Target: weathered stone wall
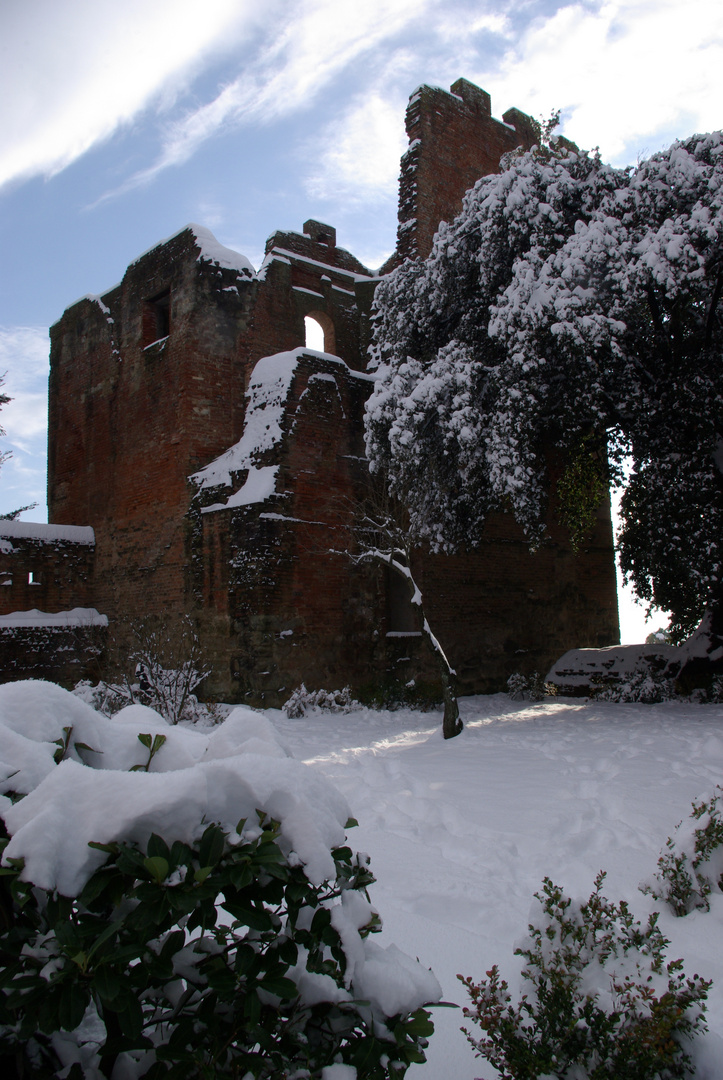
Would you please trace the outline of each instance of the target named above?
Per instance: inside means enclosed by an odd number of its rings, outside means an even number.
[[[348,252],[336,247],[334,229],[311,220],[304,225],[305,234],[275,233],[268,243],[268,261],[257,280],[204,256],[204,241],[192,226],[145,254],[129,267],[121,284],[102,297],[86,297],[70,308],[52,329],[49,424],[49,514],[60,524],[86,520],[95,527],[98,551],[93,593],[95,605],[113,618],[146,611],[182,612],[190,607],[190,535],[186,515],[191,491],[186,478],[240,438],[243,422],[245,389],[250,371],[261,356],[305,345],[304,317],[310,313],[326,326],[329,351],[347,354],[352,365],[363,367],[360,307],[368,312],[373,291],[362,292],[370,273]]]
[[[222,507],[226,499],[245,485],[245,472],[223,494],[216,489],[204,498],[218,509],[203,512],[196,507],[196,597],[205,637],[217,662],[206,692],[225,698],[279,704],[303,681],[309,689],[353,686],[357,691],[376,681],[433,683],[439,672],[420,630],[419,614],[395,585],[397,579],[380,563],[355,566],[347,553],[355,550],[353,520],[370,488],[363,444],[363,407],[372,382],[341,364],[309,353],[298,358],[283,417],[283,439],[258,459],[261,466],[278,465],[274,494],[262,501],[233,509]],[[550,539],[532,555],[521,531],[509,514],[492,517],[480,548],[450,557],[417,553],[413,569],[424,595],[427,616],[457,672],[461,692],[499,691],[513,672],[544,671],[571,643],[604,644],[617,638],[617,608],[609,506],[601,506],[592,536],[582,552],[574,554],[564,530],[556,524],[554,502],[549,519]]]
[[[188,563],[186,511],[189,497],[187,476],[238,438],[243,418],[246,353],[244,345],[256,283],[247,276],[203,257],[193,229],[187,229],[130,265],[121,284],[101,298],[85,298],[68,311],[51,330],[49,434],[49,515],[58,523],[89,522],[96,531],[97,551],[94,585],[94,605],[113,617],[131,611],[181,611],[187,607]],[[167,326],[160,321],[158,296],[166,300]]]
[[[107,631],[103,626],[0,626],[0,681],[8,682],[30,679],[41,679],[55,682],[70,689],[85,678],[97,683],[102,671],[102,657],[105,646]]]
[[[305,316],[311,316],[321,324],[325,334],[324,351],[342,357],[350,367],[361,370],[366,368],[366,339],[361,324],[367,324],[375,280],[370,271],[345,250],[337,247],[335,228],[310,219],[304,225],[304,235],[292,232],[276,232],[267,240],[265,262],[260,274],[261,280],[253,314],[253,334],[249,356],[252,363],[262,357],[305,346]]]
[[[420,558],[419,576],[427,604],[429,619],[455,668],[461,693],[490,692],[504,689],[508,676],[515,672],[544,674],[571,642],[594,648],[618,640],[619,632],[612,529],[608,505],[599,508],[593,534],[581,552],[572,552],[568,538],[555,521],[553,510],[547,520],[550,537],[536,553],[531,553],[520,528],[509,515],[497,514],[489,519],[481,544],[474,550],[450,556],[438,555]]]
[[[350,516],[365,487],[367,474],[363,443],[363,404],[371,382],[342,363],[308,353],[297,360],[283,418],[284,437],[260,462],[278,465],[274,494],[263,502],[232,509],[195,510],[197,551],[194,556],[198,610],[207,636],[214,635],[213,653],[225,659],[217,665],[207,691],[240,699],[275,700],[307,678],[319,685],[337,686],[359,677],[372,678],[383,658],[373,630],[385,599],[378,568],[354,567],[348,557]],[[220,493],[216,490],[208,498],[215,506]],[[242,487],[245,477],[240,475],[234,487]]]
[[[0,616],[15,612],[35,609],[47,612],[57,612],[90,605],[90,598],[93,587],[93,569],[95,549],[93,529],[74,526],[66,527],[19,521],[0,521]]]

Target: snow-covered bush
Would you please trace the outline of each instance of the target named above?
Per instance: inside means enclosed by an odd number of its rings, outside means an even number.
[[[340,690],[326,690],[308,691],[303,682],[292,694],[283,707],[288,718],[301,718],[310,709],[335,713],[344,713],[352,711],[361,707],[360,703],[352,698],[351,690],[348,686]]]
[[[527,676],[518,672],[511,675],[507,681],[508,695],[513,700],[540,701],[546,696],[556,692],[552,684],[545,683],[540,673],[536,671]]]
[[[107,683],[102,680],[94,685],[88,680],[82,680],[73,688],[73,693],[94,709],[107,717],[111,717],[130,704],[144,704],[154,709],[170,722],[184,721],[191,723],[202,721],[213,723],[218,721],[218,707],[214,704],[201,703],[193,693],[186,694],[180,713],[175,710],[170,714],[179,717],[176,721],[169,719],[162,710],[162,703],[155,694],[142,687],[140,682]],[[161,669],[161,675],[176,683],[185,676],[183,672],[172,672]]]
[[[169,723],[176,724],[182,719],[193,721],[203,712],[194,693],[212,669],[204,657],[194,625],[189,617],[168,615],[129,620],[119,625],[111,642],[108,659],[112,674],[110,683],[100,683],[90,704],[109,715],[128,704],[144,704],[160,713]]]
[[[618,681],[606,680],[593,690],[591,695],[599,700],[614,702],[636,702],[653,704],[674,699],[679,696],[676,690],[675,679],[666,675],[664,669],[657,669],[644,660],[626,677]]]
[[[89,706],[107,717],[111,717],[128,705],[133,703],[131,696],[124,685],[119,684],[115,685],[101,680],[95,685],[89,680],[82,680],[73,687],[73,693]]]
[[[679,823],[673,837],[669,837],[658,861],[658,868],[652,883],[644,884],[642,890],[666,902],[677,916],[683,916],[697,908],[708,911],[710,907],[709,897],[712,891],[723,891],[723,788],[719,785],[710,797],[696,799],[692,805],[692,812],[688,819]]]
[[[345,1065],[360,1079],[402,1076],[410,1062],[422,1062],[431,1024],[424,1005],[441,994],[433,974],[394,947],[381,948],[370,936],[381,927],[366,891],[373,880],[366,856],[351,853],[344,831],[353,823],[344,797],[322,777],[288,756],[267,718],[241,707],[210,732],[170,726],[148,708],[136,704],[107,719],[53,684],[27,682],[0,686],[0,809],[8,836],[3,851],[0,995],[0,1054],[19,1055],[28,1076],[115,1077],[281,1077],[319,1080],[324,1070]]]
[[[515,952],[526,960],[522,975],[526,990],[516,1005],[495,964],[480,983],[461,977],[474,1007],[464,1009],[465,1016],[483,1029],[482,1039],[463,1029],[471,1045],[498,1070],[504,1080],[536,1080],[545,1076],[559,1080],[646,1080],[688,1077],[691,1062],[684,1046],[691,1036],[705,1030],[704,1009],[710,983],[697,975],[686,979],[681,961],[665,962],[666,939],[657,927],[657,913],[650,916],[645,926],[634,920],[625,903],[612,903],[600,893],[605,875],[601,871],[589,900],[581,903],[568,898],[548,877],[536,897],[542,908],[541,916],[529,926],[529,941]]]
[[[263,818],[229,838],[218,826],[208,826],[196,844],[167,843],[153,833],[146,844],[107,844],[108,860],[90,877],[77,898],[66,898],[38,888],[14,875],[8,879],[14,906],[12,926],[2,937],[0,1032],[6,1052],[26,1047],[29,1060],[53,1071],[77,1061],[84,1076],[110,1075],[118,1059],[124,1061],[124,1075],[251,1077],[318,1076],[322,1068],[338,1061],[357,1067],[359,1076],[401,1076],[411,1061],[424,1061],[422,1038],[433,1030],[425,1010],[388,1018],[354,1000],[345,980],[369,934],[380,925],[365,893],[373,879],[365,862],[345,847],[332,849],[337,877],[318,886],[308,881],[300,865],[292,865],[279,842],[279,823]]]

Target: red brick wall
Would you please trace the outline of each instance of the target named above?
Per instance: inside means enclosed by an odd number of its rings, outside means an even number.
[[[201,552],[193,561],[197,572],[197,596],[206,633],[214,639],[213,652],[223,658],[214,674],[210,692],[262,700],[266,694],[276,701],[306,678],[310,684],[338,686],[363,671],[368,680],[380,666],[379,639],[372,636],[375,620],[384,601],[377,569],[354,568],[345,553],[349,546],[348,517],[365,476],[362,417],[369,382],[351,374],[345,365],[307,355],[298,362],[284,415],[284,441],[260,460],[260,464],[279,464],[275,495],[262,504],[198,515],[195,536]],[[204,501],[217,502],[219,492],[210,492]]]
[[[335,230],[312,220],[305,225],[306,234],[275,233],[268,250],[289,252],[272,257],[261,281],[237,281],[235,273],[198,261],[194,234],[187,230],[149,252],[129,267],[121,284],[102,298],[84,298],[51,329],[49,452],[49,509],[52,522],[87,523],[95,527],[98,551],[93,594],[98,607],[112,617],[142,612],[187,610],[191,602],[190,529],[186,516],[191,491],[186,478],[237,441],[242,433],[246,384],[254,364],[260,357],[304,346],[304,315],[315,314],[328,324],[330,344],[358,368],[365,365],[360,309],[368,311],[372,296],[369,273],[352,255],[335,246]],[[170,291],[170,334],[154,343],[157,321],[152,300]]]
[[[5,682],[33,679],[41,679],[55,682],[71,690],[80,680],[88,679],[95,683],[101,678],[103,653],[106,645],[106,627],[82,625],[70,626],[0,626],[0,679]]]
[[[195,234],[186,229],[131,264],[121,284],[100,299],[86,298],[67,311],[51,332],[49,504],[52,522],[94,526],[97,546],[89,603],[111,617],[192,610],[199,619],[216,668],[208,686],[211,693],[242,699],[246,695],[282,697],[303,679],[310,686],[360,685],[393,670],[423,673],[429,666],[416,639],[387,639],[387,578],[383,567],[356,568],[329,548],[344,549],[344,501],[363,485],[362,403],[369,384],[331,361],[309,358],[300,364],[293,384],[285,438],[273,455],[281,497],[255,507],[201,514],[187,478],[238,441],[242,433],[246,385],[259,358],[304,346],[304,316],[316,315],[329,331],[327,344],[355,370],[364,371],[375,277],[337,244],[334,228],[311,219],[299,233],[276,232],[267,243],[267,266],[254,282],[209,261],[199,262]],[[537,556],[530,556],[517,530],[506,518],[492,522],[480,551],[447,559],[420,557],[420,570],[433,620],[466,689],[493,689],[513,670],[541,669],[569,646],[609,644],[618,637],[610,517],[602,512],[598,531],[587,552],[575,558],[558,532]],[[450,92],[423,86],[411,99],[406,122],[412,144],[401,164],[398,258],[428,252],[438,223],[459,211],[464,191],[483,174],[498,169],[500,154],[534,140],[534,126],[524,114],[510,109],[503,123],[491,118],[489,95],[461,79]],[[154,304],[168,292],[169,336],[152,342],[165,315]]]
[[[369,309],[373,292],[372,273],[346,251],[335,246],[335,229],[315,221],[304,224],[305,235],[289,232],[276,232],[267,240],[264,276],[257,295],[248,346],[249,370],[259,358],[305,346],[305,316],[310,315],[333,327],[332,340],[325,340],[325,351],[341,356],[352,368],[365,370],[368,339],[362,327]]]
[[[284,438],[259,464],[279,464],[275,495],[262,504],[201,514],[197,533],[199,585],[198,597],[212,650],[219,662],[207,690],[220,696],[279,705],[303,680],[308,688],[338,688],[350,682],[356,689],[385,678],[435,680],[437,673],[432,655],[420,637],[390,637],[388,571],[378,563],[357,568],[344,553],[353,543],[348,524],[368,485],[363,453],[363,403],[370,386],[338,364],[308,356],[298,363],[284,419]],[[458,674],[462,693],[500,690],[514,671],[545,673],[554,660],[572,645],[591,646],[617,641],[617,607],[609,507],[601,507],[593,536],[583,552],[574,555],[564,532],[555,522],[553,505],[549,522],[550,540],[531,556],[520,529],[507,514],[492,518],[480,549],[450,557],[418,554],[413,568],[424,593],[427,616]],[[208,493],[208,501],[217,502],[219,493]]]
[[[94,590],[96,606],[113,616],[127,611],[184,610],[187,604],[187,476],[238,439],[243,419],[245,369],[241,345],[256,284],[237,280],[236,272],[198,261],[194,235],[186,230],[132,264],[120,285],[99,302],[86,299],[68,310],[51,332],[49,447],[49,513],[55,523],[90,523],[95,529],[98,550]],[[148,300],[169,288],[170,292],[170,335],[148,345]]]
[[[396,262],[415,255],[426,257],[430,252],[434,235],[441,221],[451,221],[461,209],[464,194],[480,177],[499,171],[500,156],[521,146],[528,150],[537,138],[531,118],[513,108],[504,114],[504,123],[492,118],[490,95],[463,78],[454,83],[449,93],[440,88],[422,86],[411,96],[406,116],[406,129],[411,143],[401,162],[398,236]]]
[[[16,521],[0,521],[0,615],[36,609],[44,612],[55,613],[78,607],[92,607],[94,547],[92,531],[88,529],[65,530],[46,525]]]

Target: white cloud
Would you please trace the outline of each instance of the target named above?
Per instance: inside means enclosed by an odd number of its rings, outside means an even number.
[[[250,0],[217,0],[202,5],[196,0],[124,0],[73,0],[69,5],[52,0],[5,0],[0,9],[0,98],[7,106],[0,111],[0,184],[41,173],[53,175],[132,118],[153,100],[167,108],[181,84],[211,52],[230,48],[252,32],[259,17],[259,6]],[[277,6],[270,0],[263,6],[266,18]]]
[[[403,46],[384,51],[380,50],[370,58],[366,89],[348,102],[334,121],[318,132],[302,147],[308,169],[304,184],[310,197],[341,200],[346,204],[373,203],[383,200],[396,201],[400,158],[406,149],[405,115],[409,96],[422,81],[447,87],[478,64],[480,50],[499,52],[511,33],[506,15],[491,10],[483,11],[479,3],[459,0],[456,4],[443,6],[431,5],[415,23]]]
[[[424,18],[425,34],[410,41],[404,53],[375,59],[377,67],[384,62],[384,74],[370,70],[370,89],[359,95],[305,149],[309,166],[305,185],[310,196],[351,202],[372,201],[395,195],[399,156],[407,146],[402,127],[407,92],[421,79],[446,86],[463,74],[491,92],[496,116],[513,104],[534,116],[548,116],[554,108],[562,108],[564,132],[584,147],[600,146],[606,158],[626,162],[665,146],[673,138],[720,125],[719,103],[723,98],[723,5],[711,10],[709,0],[691,0],[686,9],[676,0],[599,0],[592,3],[562,3],[552,16],[535,16],[536,4],[528,6],[533,16],[524,22],[522,9],[476,9],[465,2],[429,9]]]
[[[166,135],[160,155],[151,166],[138,172],[106,198],[152,180],[164,169],[187,161],[203,143],[221,130],[249,122],[264,123],[291,114],[312,104],[335,77],[362,54],[373,54],[386,41],[423,16],[425,9],[438,4],[441,0],[368,0],[362,5],[356,0],[306,0],[286,9],[284,22],[269,20],[267,41],[237,79],[225,86],[213,100],[199,107],[171,125]]]
[[[4,392],[12,396],[18,393],[34,392],[38,387],[44,387],[47,382],[49,366],[49,342],[48,329],[44,327],[0,327],[0,375],[5,375]],[[6,420],[10,406],[6,406],[3,414]]]
[[[166,125],[156,162],[135,174],[119,191],[152,180],[161,170],[188,160],[205,141],[219,131],[245,123],[265,123],[311,105],[338,74],[362,56],[368,57],[374,124],[384,132],[377,165],[381,170],[388,138],[374,94],[379,67],[395,37],[408,30],[408,62],[390,76],[390,88],[437,80],[445,84],[462,74],[481,83],[503,110],[512,103],[536,116],[563,107],[566,132],[583,145],[600,144],[607,158],[633,153],[632,144],[654,150],[676,129],[682,134],[719,125],[723,83],[723,5],[702,0],[617,0],[564,4],[550,17],[538,16],[523,24],[525,9],[535,13],[539,6],[433,0],[350,0],[216,0],[202,5],[198,0],[74,0],[70,5],[51,0],[6,0],[0,6],[0,96],[13,106],[0,112],[0,182],[57,172],[153,104],[166,118],[171,106],[213,56],[237,50],[242,72],[214,96]],[[346,137],[347,151],[330,163],[343,177],[353,140]],[[365,190],[374,189],[374,162],[360,179]],[[502,44],[508,48],[500,65],[497,58]]]
[[[606,160],[634,162],[639,152],[654,152],[675,137],[721,126],[720,102],[723,98],[723,6],[704,0],[635,0],[612,0],[596,6],[573,4],[560,8],[552,18],[535,21],[507,53],[497,73],[482,76],[494,98],[505,108],[512,104],[534,115],[548,115],[553,108],[563,108],[564,133],[584,147],[599,145]]]
[[[406,99],[375,92],[357,97],[343,116],[316,136],[313,145],[305,148],[307,159],[312,161],[311,170],[305,181],[305,186],[311,198],[365,200],[384,198],[396,200],[400,157],[408,146],[404,123]]]

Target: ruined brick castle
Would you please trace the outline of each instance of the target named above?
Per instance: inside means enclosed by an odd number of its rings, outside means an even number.
[[[219,245],[207,230],[191,225],[138,258],[112,291],[80,300],[51,329],[49,407],[48,526],[0,522],[0,613],[94,609],[111,622],[143,613],[192,614],[213,667],[204,692],[226,700],[280,702],[297,686],[359,689],[385,678],[405,685],[430,675],[429,659],[409,599],[381,565],[355,566],[340,553],[351,504],[365,485],[363,414],[372,379],[365,369],[372,301],[378,276],[337,245],[334,228],[310,219],[300,233],[274,232],[258,273],[244,257]],[[550,518],[550,541],[532,556],[517,525],[505,514],[491,519],[481,547],[452,556],[418,554],[417,575],[422,584],[429,617],[458,674],[461,692],[498,690],[514,670],[544,670],[569,647],[609,645],[619,640],[610,507],[601,505],[594,534],[583,552],[573,555],[564,531]],[[481,176],[498,169],[501,155],[536,139],[532,120],[516,109],[492,119],[489,94],[461,79],[448,92],[423,85],[410,99],[406,120],[410,143],[401,163],[397,248],[381,274],[407,257],[429,253],[436,227],[459,212],[464,192]],[[316,319],[325,334],[323,354],[305,347],[305,317]]]

